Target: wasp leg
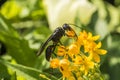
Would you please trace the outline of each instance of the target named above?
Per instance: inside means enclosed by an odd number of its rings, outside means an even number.
[[[55,49],[57,44],[53,44],[55,45],[51,45],[47,47],[46,52],[46,60],[49,61],[50,61],[50,58],[53,53],[56,57],[56,54],[54,52]]]
[[[57,56],[54,52],[57,45],[58,47],[58,44],[54,44],[53,51],[52,52],[55,57],[57,57]]]
[[[61,41],[59,40],[60,45],[63,45]]]

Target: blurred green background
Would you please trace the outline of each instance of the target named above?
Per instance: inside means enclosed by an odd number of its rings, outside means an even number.
[[[107,50],[108,52],[105,56],[101,56],[101,63],[100,69],[105,78],[105,80],[120,80],[120,0],[0,0],[0,80],[46,80],[46,79],[38,75],[42,74],[46,75],[49,79],[56,80],[61,79],[61,74],[57,71],[59,70],[53,70],[49,68],[49,64],[50,63],[45,60],[45,56],[43,53],[40,57],[36,56],[37,51],[39,50],[40,46],[49,36],[55,29],[56,28],[63,25],[64,23],[68,23],[75,24],[93,33],[93,34],[97,34],[101,35],[100,41],[101,39],[102,43],[102,48]],[[71,27],[74,27],[78,35],[79,35],[80,29],[79,29],[74,26]],[[64,41],[66,40],[65,38]]]

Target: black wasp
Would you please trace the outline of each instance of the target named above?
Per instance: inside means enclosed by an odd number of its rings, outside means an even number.
[[[62,42],[61,44],[60,39],[64,36],[71,37],[75,37],[73,38],[77,39],[77,36],[74,30],[67,24],[63,24],[63,26],[61,27],[56,28],[55,30],[51,35],[41,47],[38,53],[36,54],[39,55],[43,52],[43,51],[49,42],[52,41],[53,43],[53,44],[48,46],[46,49],[46,59],[49,61],[52,53],[54,53],[54,51],[57,45],[60,44],[62,45]],[[68,33],[68,32],[72,33],[72,35]]]

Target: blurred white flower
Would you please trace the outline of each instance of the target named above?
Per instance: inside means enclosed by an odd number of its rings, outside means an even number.
[[[80,19],[80,20],[83,24],[87,24],[89,21],[92,14],[96,9],[96,7],[94,6],[86,0],[44,0],[44,5],[46,10],[48,21],[49,24],[51,29],[53,30],[57,27],[63,25],[65,23],[70,23],[74,24],[75,18],[77,15]]]

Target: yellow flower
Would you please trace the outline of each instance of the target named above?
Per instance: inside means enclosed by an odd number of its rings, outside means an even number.
[[[73,60],[75,64],[80,65],[82,63],[83,59],[82,60],[81,56],[76,56],[74,60]]]
[[[91,35],[93,34],[89,32],[86,32],[85,30],[79,33],[81,34],[77,37],[79,38],[71,44],[67,47],[66,47],[63,45],[59,45],[57,51],[57,58],[51,60],[50,62],[50,66],[53,68],[59,68],[59,69],[63,76],[63,79],[70,80],[84,80],[85,78],[83,76],[87,77],[89,74],[96,73],[91,71],[92,70],[94,70],[94,67],[96,64],[97,66],[100,61],[100,55],[103,55],[107,53],[107,51],[103,49],[101,49],[102,44],[100,43],[102,42],[96,43],[96,42],[100,37],[99,35],[95,36]],[[77,35],[73,33],[75,32],[69,31],[66,32],[67,36],[72,37]]]
[[[83,41],[87,38],[87,33],[84,31],[79,33],[81,34],[78,36],[77,44],[78,43],[79,45],[83,45]]]
[[[86,31],[85,30],[82,32],[80,32],[80,38],[84,39],[82,40],[87,39],[88,35]]]
[[[53,68],[58,68],[59,66],[59,61],[60,63],[59,59],[55,58],[56,59],[52,59],[50,62],[50,67]]]
[[[70,68],[70,62],[66,59],[62,59],[61,61],[60,59],[59,68],[60,70],[63,75],[63,77],[69,78],[71,76],[71,72],[69,66]]]
[[[75,43],[71,44],[68,48],[68,54],[71,58],[75,57],[73,56],[79,54],[80,50],[80,47],[76,44],[78,43]]]
[[[100,62],[100,58],[99,54],[101,54],[102,55],[107,53],[107,51],[102,49],[96,49],[95,51],[91,52],[89,58],[94,60],[95,62],[99,63]]]
[[[89,58],[84,55],[80,55],[82,56],[76,56],[75,60],[74,58],[75,64],[80,65],[80,70],[84,72],[86,76],[88,74],[89,70],[90,69],[94,68],[94,62],[92,62]]]
[[[91,41],[95,41],[99,39],[101,37],[99,35],[95,36],[92,36],[92,33],[90,31],[88,34],[87,40]]]
[[[86,41],[85,43],[84,41],[84,50],[85,54],[86,52],[90,52],[93,51],[97,44],[94,42],[90,42]]]
[[[103,55],[107,53],[107,51],[103,49],[99,49],[101,46],[101,42],[99,42],[99,43],[94,45],[92,50],[89,52],[90,54],[89,58],[94,60],[95,62],[99,63],[100,61],[100,56],[98,55]]]
[[[67,53],[66,52],[65,46],[59,46],[58,48],[57,55],[59,56],[63,56]]]
[[[83,45],[87,42],[90,42],[98,40],[100,37],[99,35],[95,36],[92,36],[92,33],[89,32],[88,34],[84,29],[84,31],[79,33],[81,34],[78,36],[78,41],[77,42],[82,45]]]
[[[101,48],[101,42],[98,43],[98,45],[95,41],[99,39],[100,36],[99,35],[95,36],[92,36],[92,33],[89,32],[88,34],[86,31],[82,31],[84,32],[81,32],[79,38],[78,36],[78,40],[81,40],[77,42],[81,42],[82,42],[82,46],[84,47],[84,51],[85,53],[89,53],[89,55],[90,53],[89,58],[94,60],[96,62],[100,62],[100,56],[98,55],[102,55],[107,53],[107,51],[102,49],[98,49]],[[84,41],[81,41],[82,40]],[[80,44],[81,44],[81,43],[80,43]]]

